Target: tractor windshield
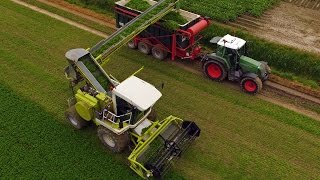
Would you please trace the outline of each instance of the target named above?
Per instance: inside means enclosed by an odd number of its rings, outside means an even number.
[[[242,55],[245,55],[246,57],[247,53],[247,48],[246,43],[245,45],[241,47],[241,48],[237,50],[237,52],[240,58]]]

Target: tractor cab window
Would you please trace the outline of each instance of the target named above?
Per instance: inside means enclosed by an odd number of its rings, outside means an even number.
[[[217,49],[217,55],[223,57],[225,54],[225,50],[226,48],[222,46],[219,46],[218,44]]]
[[[239,59],[240,56],[239,55],[237,51],[237,50],[232,49],[228,48],[226,48],[226,55],[229,60],[229,61],[231,65],[231,67],[235,67],[236,63]]]
[[[243,55],[247,55],[247,45],[246,44],[237,51],[239,55],[239,57]]]

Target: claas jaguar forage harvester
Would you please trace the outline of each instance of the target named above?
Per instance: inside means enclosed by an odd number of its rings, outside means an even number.
[[[97,131],[98,136],[104,145],[112,151],[117,153],[122,151],[129,147],[132,151],[128,158],[130,164],[130,168],[143,178],[162,178],[172,165],[172,161],[178,157],[194,139],[200,135],[200,129],[193,121],[186,121],[176,117],[170,116],[162,120],[158,120],[153,107],[162,95],[154,86],[133,75],[121,82],[111,75],[106,73],[102,67],[110,55],[150,25],[158,20],[173,9],[178,1],[166,0],[161,0],[118,30],[108,38],[104,39],[91,48],[86,50],[81,48],[69,50],[66,54],[68,65],[65,69],[65,74],[70,83],[73,94],[68,100],[69,107],[66,113],[67,120],[77,129],[82,129],[91,122],[98,126]]]

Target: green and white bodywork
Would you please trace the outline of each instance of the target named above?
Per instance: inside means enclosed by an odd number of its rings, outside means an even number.
[[[205,74],[211,79],[221,81],[227,78],[232,81],[236,80],[241,82],[244,78],[251,79],[252,81],[251,85],[256,86],[256,88],[250,90],[248,82],[246,87],[245,82],[242,82],[241,86],[244,91],[255,94],[262,88],[262,83],[268,79],[271,70],[267,63],[263,61],[258,61],[251,58],[247,56],[247,45],[246,41],[242,39],[228,34],[223,37],[215,37],[209,41],[212,43],[217,44],[217,48],[216,52],[208,54],[203,58],[204,66],[203,66]]]

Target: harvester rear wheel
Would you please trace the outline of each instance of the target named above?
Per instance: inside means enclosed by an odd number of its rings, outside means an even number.
[[[164,50],[160,44],[157,45],[152,48],[152,54],[155,58],[159,60],[163,60],[167,57],[168,53],[166,50]]]
[[[122,134],[118,135],[114,133],[108,129],[102,126],[99,126],[97,130],[97,133],[99,138],[103,144],[105,146],[112,151],[116,153],[118,153],[122,151],[127,147],[129,142],[129,138],[127,132],[126,132]]]
[[[127,43],[128,47],[132,49],[136,49],[137,47],[137,46],[134,41],[135,40],[132,40]]]
[[[227,74],[226,68],[219,62],[214,60],[210,60],[206,62],[205,63],[203,67],[204,67],[204,72],[208,78],[209,77],[211,80],[218,81],[222,81],[226,78]]]
[[[145,54],[150,54],[151,50],[151,46],[150,45],[149,46],[150,42],[146,40],[142,41],[141,40],[138,44],[138,47],[139,51]]]
[[[240,84],[242,91],[247,92],[245,93],[254,94],[252,95],[259,93],[262,88],[262,82],[260,78],[258,77],[254,78],[250,77],[245,77],[241,80]]]
[[[74,128],[78,129],[82,129],[88,125],[88,121],[87,121],[80,117],[80,116],[77,112],[74,105],[70,107],[65,113],[66,118]]]

